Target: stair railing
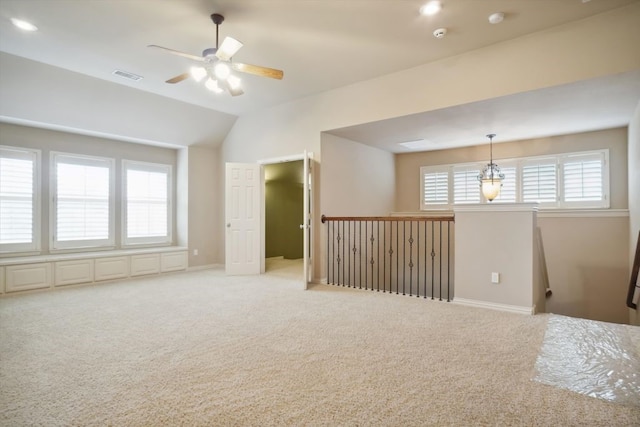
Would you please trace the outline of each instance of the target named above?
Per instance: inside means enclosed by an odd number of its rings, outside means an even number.
[[[634,297],[636,296],[636,292],[640,292],[640,284],[638,284],[638,278],[640,267],[640,233],[639,231],[636,246],[636,250],[631,275],[626,303],[627,307],[638,310],[637,303],[634,303]]]
[[[451,301],[453,294],[453,231],[454,218],[450,216],[437,216],[339,217],[329,217],[322,215],[322,223],[326,225],[327,284],[427,298]]]

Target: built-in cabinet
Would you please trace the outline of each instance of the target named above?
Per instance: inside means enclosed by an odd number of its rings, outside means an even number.
[[[77,254],[44,256],[28,258],[0,259],[0,294],[62,286],[122,279],[129,277],[157,274],[186,270],[188,265],[187,249],[157,250],[143,251],[112,251],[108,253],[98,253],[94,255],[78,256]]]

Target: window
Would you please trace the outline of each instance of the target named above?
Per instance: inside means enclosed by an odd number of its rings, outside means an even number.
[[[52,153],[52,172],[53,214],[51,219],[53,232],[52,239],[52,249],[86,248],[94,247],[109,247],[114,245],[114,195],[114,160],[110,159],[75,155],[62,153]]]
[[[606,152],[593,152],[595,153],[575,154],[567,155],[561,157],[563,183],[562,188],[564,205],[568,207],[579,207],[584,205],[588,205],[600,207],[607,207],[608,181],[604,178],[608,176],[608,164]]]
[[[471,165],[466,167],[454,167],[453,173],[454,185],[454,204],[473,203],[480,203],[480,188],[478,178],[479,170]]]
[[[517,187],[516,183],[517,179],[517,165],[510,166],[507,162],[501,162],[500,167],[501,171],[505,176],[500,193],[491,203],[514,203],[518,200],[517,195]]]
[[[449,198],[448,171],[439,171],[424,167],[421,170],[421,174],[423,178],[421,183],[422,203],[422,209],[425,209],[425,204],[432,205],[447,205]]]
[[[124,160],[123,164],[124,178],[124,211],[123,244],[127,245],[142,244],[171,244],[171,166],[130,161]]]
[[[496,162],[505,176],[500,194],[492,203],[538,203],[543,208],[609,208],[609,188],[608,149],[594,151],[564,154],[562,155],[500,160]],[[456,204],[475,203],[489,203],[482,197],[477,177],[485,163],[468,164],[446,165],[421,168],[421,192],[422,196],[421,205],[422,210],[449,208]]]
[[[546,159],[540,159],[525,161],[522,166],[522,182],[523,202],[528,203],[532,202],[543,203],[555,203],[557,200],[557,180],[556,173],[557,167],[555,158],[548,158]]]
[[[0,252],[6,253],[11,252],[23,252],[36,251],[40,250],[39,229],[39,209],[40,205],[38,179],[40,152],[36,150],[30,150],[5,146],[0,146]]]

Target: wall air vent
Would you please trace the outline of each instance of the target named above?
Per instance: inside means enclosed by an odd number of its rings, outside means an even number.
[[[125,78],[135,81],[139,81],[143,79],[143,77],[135,74],[120,70],[114,70],[112,74]]]

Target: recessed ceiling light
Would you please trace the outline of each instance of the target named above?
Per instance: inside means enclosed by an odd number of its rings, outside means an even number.
[[[14,26],[25,31],[37,31],[38,29],[35,25],[27,21],[15,18],[11,18],[11,22],[12,22]]]
[[[502,12],[498,12],[491,14],[488,18],[489,22],[492,24],[497,24],[501,23],[504,19],[504,13]]]
[[[424,5],[420,8],[420,12],[422,15],[429,16],[435,15],[441,11],[442,7],[441,3],[438,1],[430,1]]]

